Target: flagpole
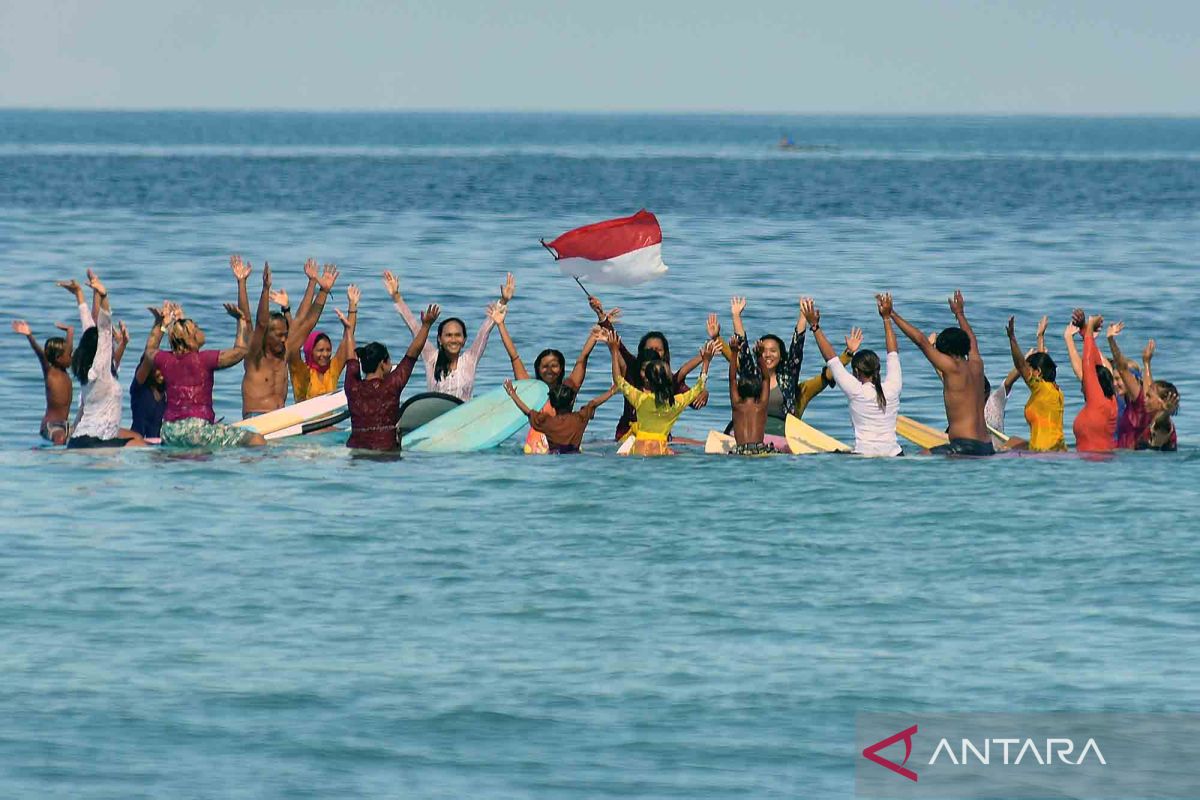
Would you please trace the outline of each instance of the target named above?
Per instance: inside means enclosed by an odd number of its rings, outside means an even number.
[[[577,276],[572,276],[575,281],[589,298],[591,298],[590,292],[585,287]]]

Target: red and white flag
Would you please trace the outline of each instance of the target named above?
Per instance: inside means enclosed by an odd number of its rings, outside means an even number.
[[[657,218],[644,208],[632,216],[590,224],[567,232],[548,243],[541,243],[551,251],[564,274],[595,283],[628,286],[636,285],[661,277],[668,269],[661,257],[662,234]]]

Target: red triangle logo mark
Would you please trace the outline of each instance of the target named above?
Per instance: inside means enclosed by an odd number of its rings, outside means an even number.
[[[919,780],[916,772],[903,766],[908,760],[912,751],[912,737],[918,732],[918,726],[914,724],[913,726],[877,742],[869,746],[861,752],[864,757],[914,782]],[[878,752],[902,740],[905,744],[905,756],[901,763],[897,764],[879,755]]]

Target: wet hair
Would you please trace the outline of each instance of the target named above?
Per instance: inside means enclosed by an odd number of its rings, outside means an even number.
[[[673,377],[665,361],[660,358],[647,363],[645,382],[645,389],[654,395],[656,406],[660,408],[665,407],[670,407],[673,403],[674,392]]]
[[[98,330],[96,326],[90,326],[83,333],[73,354],[71,368],[73,373],[82,385],[86,385],[89,379],[88,374],[93,364],[98,345]]]
[[[945,329],[938,334],[935,341],[935,348],[944,354],[956,357],[968,357],[970,350],[970,339],[963,329],[953,326]]]
[[[192,328],[196,327],[195,322],[189,318],[185,318],[176,321],[168,326],[167,332],[172,351],[178,351],[189,346],[184,333],[185,326]]]
[[[389,352],[386,346],[379,342],[373,341],[363,346],[357,347],[355,352],[360,364],[361,375],[364,379],[378,369],[379,365],[390,358]]]
[[[639,341],[632,377],[627,376],[627,380],[635,387],[641,389],[648,388],[642,385],[642,370],[650,361],[661,360],[669,364],[670,357],[669,344],[666,335],[659,331],[648,331]],[[661,356],[654,350],[647,348],[647,343],[652,339],[660,339],[663,344],[663,352]]]
[[[275,321],[277,320],[282,322],[290,329],[290,324],[287,318],[283,313],[279,312],[271,312],[269,316],[269,321]]]
[[[736,384],[738,395],[744,400],[749,400],[756,399],[761,394],[763,382],[762,375],[753,375],[747,374],[739,370],[737,374]]]
[[[985,397],[989,396],[992,390],[992,386],[989,379],[985,375],[984,380],[984,391]]]
[[[851,368],[856,375],[870,378],[875,389],[877,405],[881,411],[886,409],[887,401],[882,386],[880,373],[881,369],[881,363],[879,357],[874,351],[867,349],[859,349],[851,359]]]
[[[1036,352],[1027,359],[1028,366],[1039,371],[1043,380],[1052,383],[1056,383],[1057,368],[1053,359],[1048,353],[1040,352]]]
[[[64,337],[49,337],[45,342],[43,348],[46,359],[51,365],[55,365],[60,357],[66,352],[66,341]]]
[[[560,384],[551,388],[549,392],[549,401],[553,409],[558,413],[563,414],[570,413],[573,409],[574,402],[577,394],[575,390],[569,386],[564,384]]]
[[[1114,375],[1108,368],[1101,364],[1096,364],[1095,367],[1099,384],[1106,398],[1111,398],[1115,397]]]
[[[441,381],[449,372],[449,357],[439,343],[437,359],[435,364],[434,377],[435,381]],[[439,340],[446,326],[451,323],[457,323],[462,329],[465,337],[466,329],[465,323],[460,319],[456,317],[449,317],[442,321],[438,326],[437,333]]]
[[[556,349],[545,349],[539,353],[534,362],[534,367],[533,376],[540,379],[540,367],[543,360],[550,357],[554,357],[558,360],[560,367],[560,381],[565,371],[565,358],[562,352]]]
[[[1163,380],[1157,380],[1152,383],[1158,389],[1160,396],[1164,397],[1164,404],[1168,406],[1171,404],[1171,399],[1178,401],[1180,397],[1178,389],[1173,383]]]

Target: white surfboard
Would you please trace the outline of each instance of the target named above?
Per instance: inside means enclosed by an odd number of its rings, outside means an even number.
[[[242,420],[234,424],[239,427],[247,428],[265,436],[295,426],[301,426],[305,424],[336,413],[345,409],[347,402],[344,390],[312,398],[303,402],[284,407],[268,413]]]

